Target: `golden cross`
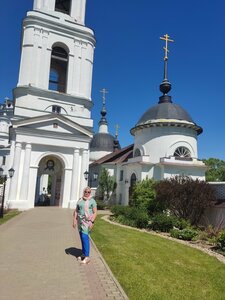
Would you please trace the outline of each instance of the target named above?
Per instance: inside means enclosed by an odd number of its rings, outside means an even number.
[[[165,40],[166,44],[166,46],[162,48],[166,51],[165,52],[164,60],[168,60],[168,55],[167,55],[169,51],[168,48],[168,42],[174,42],[174,40],[168,38],[171,37],[167,34],[166,34],[162,37],[160,37],[161,40]]]
[[[100,93],[102,93],[103,100],[103,104],[105,104],[106,96],[105,98],[107,92],[108,94],[108,91],[104,88],[101,90],[100,89]]]
[[[116,137],[118,136],[118,132],[119,126],[118,124],[115,125],[116,131],[116,135],[115,133]]]

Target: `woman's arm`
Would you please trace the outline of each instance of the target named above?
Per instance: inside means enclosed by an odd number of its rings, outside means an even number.
[[[73,225],[72,223],[73,228],[75,228],[77,224],[77,208],[76,208],[73,213]]]

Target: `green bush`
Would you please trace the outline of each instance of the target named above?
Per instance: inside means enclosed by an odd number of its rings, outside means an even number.
[[[105,203],[101,200],[96,200],[97,205],[97,209],[100,210],[104,210],[106,207]]]
[[[193,230],[195,229],[190,228],[186,228],[181,230],[177,229],[172,229],[170,232],[171,237],[173,237],[179,239],[190,241],[191,240],[198,235],[197,231]]]
[[[156,214],[156,215],[152,217],[151,222],[149,226],[151,229],[155,231],[168,232],[173,228],[174,224],[174,217],[172,216],[170,216],[164,213],[159,213],[161,214]]]
[[[174,216],[173,219],[174,217],[174,224],[173,222],[174,227],[180,230],[187,228],[190,228],[191,225],[190,222],[184,219],[180,218],[178,218]]]
[[[224,251],[225,249],[225,230],[223,230],[219,235],[218,239],[217,240],[217,245],[220,249]]]
[[[147,228],[149,219],[147,212],[144,210],[136,207],[122,206],[116,205],[111,208],[111,212],[112,212],[117,221],[125,225],[129,225],[130,226],[140,228]]]
[[[111,209],[112,214],[116,217],[122,215],[126,215],[126,211],[130,209],[130,207],[126,206],[118,205],[114,205],[116,206],[112,206]]]

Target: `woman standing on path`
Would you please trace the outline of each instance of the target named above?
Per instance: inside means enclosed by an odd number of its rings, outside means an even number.
[[[90,262],[90,244],[89,235],[94,225],[94,222],[96,218],[97,214],[97,206],[96,202],[91,195],[91,188],[87,186],[84,190],[83,197],[78,200],[76,208],[74,211],[73,216],[73,228],[75,228],[77,224],[80,236],[82,247],[82,255],[77,259],[80,260],[82,264],[86,264]]]

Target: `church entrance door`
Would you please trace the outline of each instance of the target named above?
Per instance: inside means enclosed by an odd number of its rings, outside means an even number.
[[[64,174],[64,170],[63,166],[61,162],[57,157],[53,156],[47,156],[42,158],[39,164],[37,179],[36,190],[35,202],[35,206],[62,206],[62,194],[63,188],[62,179]]]

